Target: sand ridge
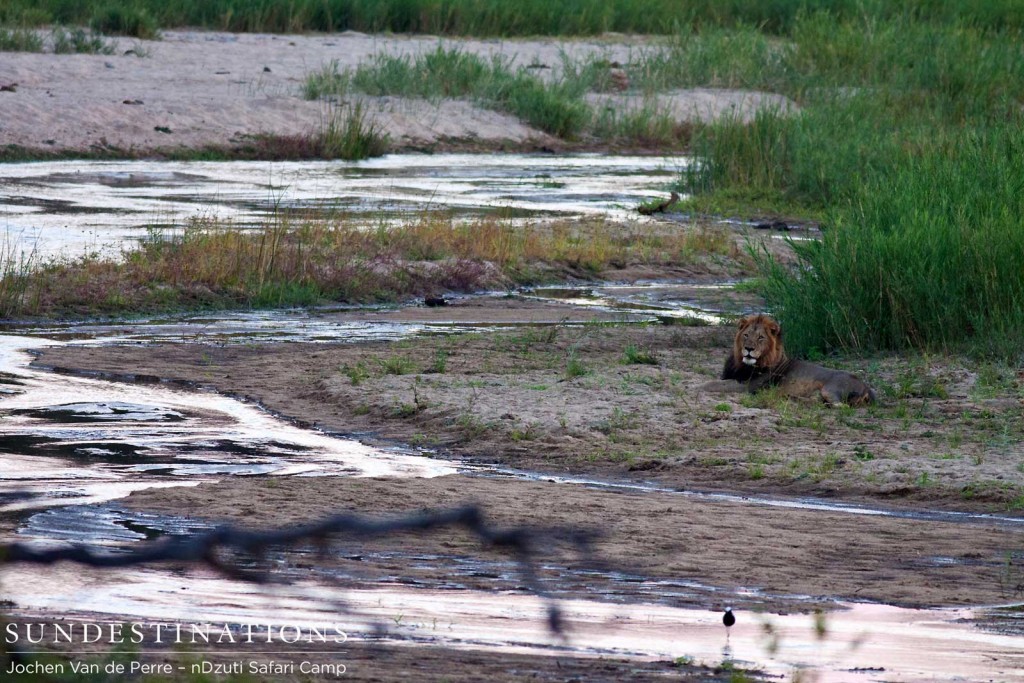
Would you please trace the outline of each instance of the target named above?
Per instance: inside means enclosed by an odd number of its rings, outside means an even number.
[[[591,40],[495,40],[441,39],[430,36],[372,36],[353,32],[325,35],[236,34],[200,31],[166,31],[158,41],[117,40],[114,55],[27,53],[5,53],[0,63],[0,85],[15,85],[14,91],[0,91],[0,146],[13,145],[49,153],[119,149],[139,154],[161,149],[229,146],[255,134],[294,136],[319,131],[346,106],[362,101],[369,119],[390,136],[394,148],[429,146],[442,140],[460,140],[487,144],[543,146],[557,141],[508,114],[487,110],[465,100],[422,101],[390,97],[354,97],[341,104],[305,100],[300,92],[306,75],[332,63],[345,70],[382,53],[400,55],[428,52],[442,45],[485,56],[502,54],[514,65],[536,65],[542,79],[558,74],[563,54],[570,59],[595,54],[612,61],[628,62],[630,55],[651,48],[649,38],[620,36]],[[705,119],[731,113],[747,118],[760,107],[793,109],[793,103],[775,94],[697,88],[660,94],[654,106],[672,112],[681,120]],[[603,96],[592,103],[629,111],[639,106],[636,97]]]

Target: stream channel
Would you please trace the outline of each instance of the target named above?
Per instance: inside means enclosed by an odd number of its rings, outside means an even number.
[[[32,351],[59,344],[145,344],[168,341],[204,344],[359,341],[403,338],[409,335],[473,333],[475,324],[356,323],[320,310],[233,313],[103,323],[8,325],[0,339],[0,503],[12,539],[42,544],[83,543],[111,548],[209,527],[196,519],[140,513],[116,504],[132,491],[154,487],[194,486],[231,477],[435,477],[460,472],[481,476],[532,477],[531,473],[488,470],[401,445],[383,449],[298,426],[235,398],[157,381],[113,382],[94,377],[50,372],[31,366]],[[453,568],[453,586],[411,586],[398,582],[344,589],[300,579],[268,590],[201,571],[186,574],[159,568],[104,573],[102,581],[70,564],[49,568],[5,567],[0,576],[14,615],[102,615],[109,619],[309,625],[335,621],[338,600],[344,600],[353,638],[387,625],[387,641],[501,650],[668,659],[684,656],[712,665],[726,660],[787,677],[805,668],[827,681],[1024,680],[1024,639],[981,630],[969,622],[977,609],[915,610],[870,603],[843,604],[829,615],[829,639],[816,638],[812,614],[745,614],[726,641],[718,612],[672,606],[666,595],[696,604],[717,590],[689,577],[645,586],[650,600],[617,601],[606,595],[561,600],[571,635],[566,643],[547,633],[543,603],[534,596],[463,589]],[[636,220],[635,205],[662,196],[687,160],[644,157],[489,155],[396,155],[359,163],[62,162],[0,165],[0,229],[6,230],[8,251],[51,255],[122,249],[159,227],[179,227],[194,216],[223,216],[241,229],[258,224],[282,207],[363,215],[370,221],[395,218],[435,206],[471,217],[491,213],[530,219],[597,215]],[[702,288],[689,283],[539,289],[523,295],[616,311],[643,320],[682,316],[717,321],[720,285]],[[789,505],[855,514],[890,514],[885,510],[810,500],[792,501],[721,496],[750,505]],[[763,634],[768,623],[778,636],[779,648],[767,648]],[[616,486],[602,482],[563,479],[561,486]],[[955,525],[968,519],[939,511],[933,515]],[[731,597],[757,600],[756,588]]]

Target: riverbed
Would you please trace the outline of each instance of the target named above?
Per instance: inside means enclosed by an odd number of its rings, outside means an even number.
[[[307,520],[339,507],[379,515],[480,500],[500,524],[596,526],[611,536],[598,550],[610,567],[556,554],[542,559],[543,585],[563,606],[569,639],[547,632],[543,602],[524,591],[509,563],[462,538],[418,539],[396,549],[364,544],[323,562],[303,552],[277,557],[286,583],[269,592],[208,573],[154,568],[98,574],[69,566],[4,569],[14,614],[41,618],[289,623],[309,629],[343,601],[345,628],[357,639],[536,655],[728,663],[781,675],[810,670],[826,681],[1010,679],[1024,678],[1018,633],[978,628],[993,606],[1013,604],[1012,570],[1003,560],[1018,549],[1023,526],[1016,515],[822,498],[815,489],[766,490],[714,473],[670,477],[651,453],[610,466],[586,462],[596,442],[621,443],[634,410],[664,410],[662,425],[702,423],[706,440],[733,422],[752,427],[768,450],[772,410],[701,397],[693,387],[714,371],[730,333],[716,324],[757,304],[727,280],[587,284],[467,297],[435,309],[417,306],[187,315],[147,320],[20,324],[0,340],[3,384],[0,473],[6,537],[41,544],[84,543],[117,549],[169,534],[196,532],[222,519],[267,525]],[[119,249],[208,211],[245,229],[287,209],[330,218],[341,212],[396,218],[437,207],[468,216],[500,210],[512,220],[600,215],[634,221],[634,204],[660,195],[683,161],[647,158],[395,156],[358,164],[54,164],[6,166],[3,186],[8,232],[43,255]],[[461,415],[446,400],[461,402],[485,424],[507,422],[469,441],[459,441]],[[658,350],[660,365],[631,367],[616,359],[627,345]],[[576,445],[577,459],[542,455],[559,419],[567,421],[557,438]],[[782,446],[815,451],[829,436],[803,427]],[[374,363],[406,353],[418,370],[390,376]],[[736,448],[736,443],[693,440],[686,447],[709,458]],[[871,414],[881,429],[877,444],[859,436],[862,449],[880,453],[895,417]],[[566,379],[563,365],[570,349],[592,366],[588,374]],[[507,354],[521,381],[503,381],[498,354]],[[726,604],[736,607],[739,623],[728,633],[719,620]],[[447,369],[429,374],[421,370],[444,349]],[[498,457],[497,441],[523,448],[521,456]],[[359,362],[370,368],[365,386],[357,383]],[[1001,468],[994,455],[975,468]],[[654,402],[645,386],[664,389]],[[823,633],[814,610],[826,613]]]

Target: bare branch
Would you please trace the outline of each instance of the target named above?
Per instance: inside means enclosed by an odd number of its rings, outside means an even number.
[[[36,548],[24,543],[0,544],[0,563],[24,563],[48,565],[66,561],[99,568],[129,567],[162,562],[180,562],[204,564],[235,578],[264,583],[267,579],[265,574],[242,571],[224,560],[218,551],[227,550],[260,556],[273,547],[292,546],[307,542],[322,545],[331,537],[377,538],[404,532],[428,531],[449,527],[464,527],[487,545],[509,550],[517,560],[521,577],[530,590],[547,601],[549,628],[556,633],[562,633],[561,613],[540,582],[534,566],[535,541],[556,539],[569,541],[585,551],[594,535],[589,532],[519,527],[498,530],[487,524],[479,507],[473,505],[445,510],[430,511],[389,519],[374,519],[352,514],[338,514],[317,522],[260,531],[246,530],[230,525],[221,525],[209,531],[185,536],[175,535],[135,547],[113,551],[101,551],[82,545],[57,548]]]

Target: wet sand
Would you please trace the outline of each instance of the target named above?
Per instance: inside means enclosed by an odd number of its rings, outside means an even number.
[[[416,54],[437,50],[440,38],[429,36],[374,36],[350,32],[332,35],[294,35],[232,34],[208,31],[165,31],[161,41],[115,40],[115,55],[6,53],[0,64],[0,85],[9,86],[0,95],[0,145],[16,145],[41,154],[99,153],[144,156],[162,150],[236,147],[256,135],[302,136],[318,133],[360,101],[368,121],[390,137],[392,148],[437,151],[446,149],[534,151],[562,147],[564,143],[506,114],[482,108],[467,100],[424,101],[392,97],[349,97],[343,102],[308,101],[301,94],[306,76],[333,63],[343,70],[368,61],[378,52],[395,55]],[[538,64],[543,78],[559,72],[563,53],[573,59],[591,55],[628,64],[631,53],[652,48],[650,38],[617,35],[591,40],[443,40],[446,46],[482,56],[503,55],[514,65]],[[659,94],[656,105],[684,122],[728,115],[749,118],[760,108],[792,110],[797,107],[785,97],[770,93],[700,88]],[[638,97],[607,96],[593,104],[631,112],[644,104]]]
[[[976,376],[954,362],[919,370],[923,376],[944,372],[946,399],[894,394],[892,385],[904,362],[895,357],[844,363],[880,389],[881,405],[866,409],[829,409],[816,404],[703,395],[698,388],[715,373],[732,336],[731,327],[643,326],[600,323],[516,327],[450,337],[421,337],[381,344],[279,344],[254,347],[177,344],[91,348],[65,347],[45,351],[37,363],[114,379],[130,379],[124,371],[189,382],[246,398],[307,426],[358,436],[369,443],[405,442],[438,449],[439,455],[540,473],[691,490],[714,490],[789,498],[809,495],[906,512],[929,509],[1016,514],[1008,508],[1016,489],[985,482],[1014,482],[1019,443],[993,443],[993,429],[1018,428],[1019,408],[1010,396],[977,397]],[[653,579],[687,578],[730,591],[744,586],[765,592],[756,599],[770,609],[800,608],[793,595],[809,596],[811,603],[842,597],[918,606],[991,604],[1020,598],[1013,568],[1005,560],[1020,547],[1022,525],[990,519],[915,519],[781,508],[653,491],[607,490],[521,479],[455,475],[430,480],[238,479],[191,488],[141,491],[126,499],[130,506],[161,513],[195,509],[196,517],[244,520],[269,509],[281,523],[313,517],[335,507],[376,514],[478,501],[501,523],[593,527],[607,533],[597,553],[622,570]],[[394,319],[508,320],[510,311],[547,320],[556,304],[490,298],[445,307],[356,314]],[[627,346],[656,356],[658,365],[626,363]],[[445,563],[412,572],[429,583],[444,577]],[[427,552],[432,542],[405,538],[403,550]],[[446,539],[447,552],[468,553],[468,539]],[[569,595],[602,584],[588,579],[565,589]],[[948,449],[955,430],[959,458],[933,456]],[[998,423],[949,417],[983,412]],[[566,372],[570,357],[585,366],[579,377]],[[690,599],[711,608],[716,599],[706,593]],[[624,590],[610,581],[609,592]]]
[[[928,365],[891,356],[828,363],[860,375],[880,393],[879,405],[864,409],[838,408],[771,397],[722,396],[701,390],[718,372],[734,334],[730,326],[615,325],[604,312],[591,314],[549,302],[539,303],[513,298],[468,299],[440,309],[423,308],[336,315],[366,321],[482,323],[558,319],[604,321],[588,324],[534,325],[469,334],[412,338],[394,343],[237,345],[168,344],[158,346],[67,347],[45,350],[38,364],[116,379],[141,375],[182,381],[248,399],[304,425],[384,443],[396,441],[437,448],[467,459],[533,471],[654,482],[670,487],[832,498],[1015,515],[1024,500],[1020,477],[1022,419],[1017,381],[989,386],[974,365],[954,358],[934,358]],[[627,351],[649,355],[653,364],[628,362]]]
[[[1015,562],[1024,526],[1011,518],[1014,488],[985,482],[1015,482],[1020,442],[998,438],[1020,426],[1015,384],[994,388],[981,382],[977,369],[953,358],[914,368],[918,380],[907,378],[906,361],[897,357],[847,360],[841,367],[859,373],[879,390],[881,404],[867,409],[828,409],[818,404],[703,395],[698,388],[716,373],[733,334],[731,326],[618,325],[610,314],[513,296],[462,299],[442,308],[331,313],[363,321],[497,323],[500,327],[470,334],[414,337],[387,343],[178,344],[56,347],[44,350],[36,365],[113,380],[164,379],[244,397],[304,426],[353,435],[374,444],[410,443],[485,468],[479,476],[461,474],[425,479],[306,477],[235,477],[194,487],[140,491],[118,502],[134,510],[200,519],[285,524],[344,510],[379,516],[477,501],[497,524],[592,529],[603,534],[586,557],[560,546],[542,560],[544,585],[563,600],[647,610],[693,608],[708,616],[727,602],[746,612],[799,613],[815,608],[835,609],[839,598],[932,607],[994,604],[1020,600],[1022,580]],[[346,551],[329,559],[288,551],[278,562],[284,577],[299,581],[319,574],[353,592],[378,582],[404,591],[455,590],[522,591],[507,562],[458,532],[346,545]],[[558,475],[675,488],[727,491],[793,500],[810,493],[835,502],[856,500],[903,516],[777,507],[739,498],[708,498],[664,491],[593,487],[547,480]],[[562,681],[558,661],[504,654],[459,658],[459,676],[481,676],[514,660],[540,676]],[[390,647],[369,657],[368,680],[401,680],[413,658]],[[621,678],[624,664],[574,659],[568,664],[589,680]],[[913,518],[920,509],[934,509],[998,512],[1008,520],[940,515]],[[423,659],[425,681],[450,670],[440,655]],[[538,480],[487,474],[494,465],[541,473]],[[652,355],[657,365],[627,362],[627,347]],[[642,678],[668,666],[639,663]],[[1005,651],[998,649],[992,667],[1010,666]],[[706,675],[728,680],[728,670]]]
[[[254,523],[297,524],[345,510],[383,517],[477,502],[493,525],[503,528],[518,526],[592,531],[597,534],[592,557],[581,556],[572,545],[556,546],[541,555],[547,585],[558,597],[633,600],[721,609],[723,599],[742,608],[787,612],[829,607],[832,599],[865,600],[918,607],[994,604],[1012,599],[1014,590],[1005,577],[1005,556],[1024,542],[1024,524],[1009,527],[992,523],[936,521],[764,506],[746,502],[704,499],[679,494],[595,488],[571,484],[458,475],[429,479],[243,478],[186,489],[155,489],[133,493],[124,503],[140,510],[173,515],[191,509],[196,516],[246,525]],[[520,584],[515,576],[495,576],[493,567],[460,573],[458,562],[474,558],[492,563],[509,559],[498,551],[482,549],[478,540],[465,533],[444,531],[429,535],[410,534],[379,542],[345,541],[343,558],[325,562],[362,576],[369,583],[397,574],[404,581],[429,585],[456,583],[469,588],[513,590]],[[673,596],[687,581],[723,589],[722,596],[694,587],[690,598]],[[584,574],[595,566],[608,574]],[[642,581],[678,583],[645,586]],[[757,593],[733,598],[746,589]],[[635,578],[618,580],[619,572]]]

